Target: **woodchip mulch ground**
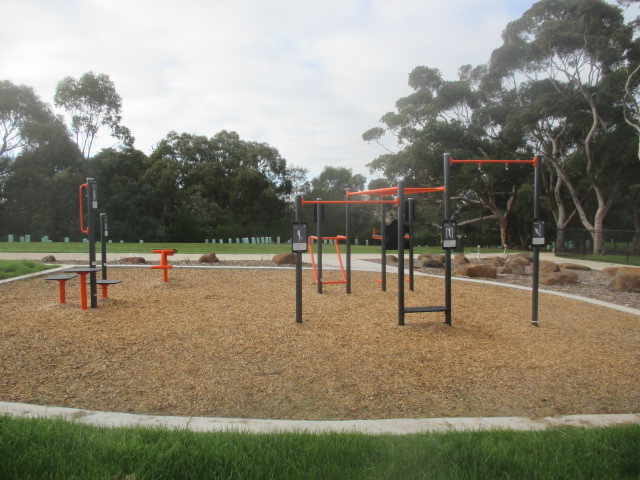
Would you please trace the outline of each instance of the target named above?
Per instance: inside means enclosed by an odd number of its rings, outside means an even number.
[[[109,289],[110,299],[99,299],[99,309],[80,310],[77,279],[69,283],[67,305],[57,304],[57,285],[37,277],[0,286],[0,400],[101,410],[167,415],[304,419],[343,419],[518,415],[535,417],[563,414],[640,412],[640,316],[551,295],[540,295],[540,328],[531,327],[531,292],[465,282],[453,282],[453,325],[445,326],[443,313],[408,315],[405,327],[397,327],[397,292],[393,274],[386,293],[380,291],[376,273],[353,272],[353,294],[345,295],[343,285],[326,286],[324,295],[317,294],[310,271],[304,271],[304,323],[295,324],[294,271],[286,269],[172,269],[167,285],[161,281],[161,273],[147,268],[112,268],[109,275],[124,282]],[[442,305],[443,279],[417,276],[415,292],[405,291],[407,306]]]

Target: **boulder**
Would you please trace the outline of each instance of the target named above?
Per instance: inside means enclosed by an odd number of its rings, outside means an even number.
[[[520,252],[522,253],[517,253],[510,255],[513,257],[525,260],[529,263],[525,263],[528,264],[529,264],[533,262],[533,255],[530,253],[526,253]]]
[[[501,267],[505,265],[505,262],[498,256],[496,256],[491,258],[491,265],[494,267]]]
[[[439,262],[444,264],[445,262],[445,255],[443,254],[435,254],[431,256],[431,258]]]
[[[386,263],[389,264],[394,265],[398,263],[398,257],[394,255],[387,255],[386,258]]]
[[[215,263],[219,262],[219,260],[215,252],[212,252],[204,254],[197,260],[201,263]]]
[[[428,253],[422,253],[418,255],[417,261],[420,262],[424,260],[428,260],[432,258],[432,254]]]
[[[507,274],[526,275],[525,265],[521,263],[515,263],[512,261],[508,261],[504,266],[501,271],[502,274]]]
[[[286,252],[288,253],[282,253],[275,255],[272,259],[273,263],[277,264],[278,265],[284,265],[295,264],[296,262],[296,254],[291,252]]]
[[[614,277],[615,277],[620,267],[607,267],[603,269],[602,272],[605,276]]]
[[[425,268],[444,268],[444,265],[445,266],[443,262],[440,262],[433,258],[427,258],[429,259],[425,259],[420,262],[420,265]]]
[[[466,271],[466,275],[472,278],[497,278],[497,269],[494,267],[486,265],[475,264],[467,266]]]
[[[466,271],[470,268],[471,264],[458,264],[453,267],[452,274],[454,276],[468,276]]]
[[[46,255],[48,256],[43,257],[42,262],[47,263],[57,262],[55,257],[51,255]]]
[[[609,287],[613,292],[627,292],[640,293],[640,268],[630,267],[619,267],[613,280]]]
[[[578,274],[574,272],[550,272],[541,274],[539,278],[539,283],[545,285],[551,286],[556,285],[561,285],[577,283],[578,279]]]
[[[541,260],[539,266],[539,271],[542,273],[553,273],[561,271],[559,265],[554,262],[546,260]]]
[[[518,255],[509,256],[509,260],[507,260],[513,264],[517,264],[525,266],[531,265],[532,262],[526,257],[522,255],[518,254]]]
[[[470,262],[464,254],[460,253],[456,254],[455,254],[453,258],[453,263],[457,265],[462,264],[470,263]]]
[[[566,270],[587,271],[591,271],[591,268],[585,265],[576,264],[572,263],[562,263],[558,265],[561,269]]]
[[[146,264],[146,260],[142,257],[127,257],[120,260],[124,263],[131,264]]]

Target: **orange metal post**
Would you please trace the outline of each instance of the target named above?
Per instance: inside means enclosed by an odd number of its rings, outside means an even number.
[[[66,281],[68,280],[58,280],[59,286],[59,299],[61,304],[65,304],[66,302]]]
[[[159,253],[161,256],[160,265],[156,266],[151,266],[152,269],[162,269],[164,273],[163,274],[163,279],[165,283],[168,282],[168,269],[172,269],[172,265],[169,265],[167,261],[167,256],[174,255],[174,249],[158,249],[156,250],[152,250],[153,253]]]
[[[77,272],[80,277],[80,286],[81,306],[82,310],[87,310],[87,300],[86,281],[86,277],[88,273],[89,272]]]

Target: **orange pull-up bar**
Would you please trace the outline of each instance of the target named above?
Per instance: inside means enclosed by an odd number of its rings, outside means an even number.
[[[496,160],[490,159],[492,160],[482,159],[474,160],[472,159],[456,160],[452,158],[450,160],[450,164],[461,163],[473,163],[477,164],[486,163],[491,163],[514,164],[530,164],[536,167],[537,163],[537,157],[532,158],[534,159],[528,160],[517,160],[513,159],[501,160]]]
[[[398,186],[357,192],[347,192],[348,197],[359,195],[370,195],[389,196],[387,195],[398,196]],[[417,194],[444,191],[446,187],[408,187],[404,189],[404,194]]]

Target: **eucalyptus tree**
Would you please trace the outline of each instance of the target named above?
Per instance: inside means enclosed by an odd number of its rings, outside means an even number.
[[[383,154],[368,165],[372,171],[381,171],[390,179],[402,176],[410,182],[422,186],[437,186],[443,183],[442,158],[443,152],[450,152],[456,158],[466,157],[474,159],[509,158],[516,156],[529,156],[530,152],[523,150],[522,137],[518,131],[500,128],[496,123],[486,121],[487,115],[483,113],[492,100],[482,88],[482,81],[486,73],[486,66],[473,67],[467,65],[460,68],[457,81],[444,80],[439,70],[424,66],[415,68],[409,75],[409,85],[415,92],[396,101],[396,112],[388,112],[380,120],[386,126],[370,129],[362,135],[365,141],[375,141],[388,132],[394,135],[401,148],[400,152]],[[479,168],[465,166],[454,170],[456,190],[453,195],[455,206],[453,217],[463,226],[494,219],[500,227],[500,241],[504,246],[509,244],[509,221],[521,185],[529,175],[516,168],[510,170],[493,166],[483,166]],[[499,113],[504,116],[509,114],[510,103],[503,102]]]
[[[607,137],[621,128],[619,106],[622,96],[614,73],[624,62],[632,41],[632,28],[625,23],[621,9],[601,0],[542,0],[533,5],[521,18],[508,24],[502,35],[503,45],[492,53],[486,84],[492,83],[495,89],[518,99],[528,118],[529,145],[542,151],[556,174],[548,179],[553,186],[557,220],[560,227],[567,225],[567,215],[561,192],[566,189],[580,221],[592,234],[594,252],[602,252],[604,248],[604,220],[625,182],[623,159],[612,157],[602,145],[607,144]],[[592,201],[596,204],[595,210],[591,215],[588,206]]]
[[[124,145],[131,147],[134,140],[129,129],[121,124],[122,99],[118,93],[112,80],[105,74],[96,74],[92,72],[87,72],[78,79],[71,77],[66,77],[58,83],[54,97],[54,104],[64,109],[70,116],[71,129],[76,143],[84,158],[90,158],[94,143],[100,138],[99,133],[103,127],[107,127],[111,135]]]

